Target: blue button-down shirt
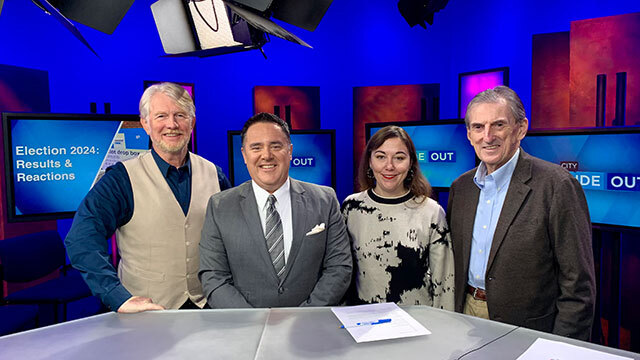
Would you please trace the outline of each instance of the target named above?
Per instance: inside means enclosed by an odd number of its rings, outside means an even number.
[[[469,265],[468,280],[468,284],[477,288],[485,289],[485,275],[490,251],[496,227],[506,196],[509,185],[516,165],[520,151],[519,148],[510,160],[491,174],[487,174],[486,166],[483,161],[478,167],[474,179],[475,184],[480,188],[480,192],[474,224]]]
[[[169,186],[181,207],[185,216],[187,215],[191,194],[191,163],[188,156],[184,165],[179,168],[172,166],[161,158],[153,149],[152,152],[153,157],[158,167],[165,178]]]
[[[68,255],[74,267],[81,271],[85,280],[93,293],[101,298],[102,302],[112,310],[117,310],[131,295],[121,283],[114,268],[109,261],[108,249],[110,244],[108,240],[118,228],[129,222],[133,215],[134,206],[133,193],[129,176],[123,164],[119,162],[108,168],[105,174],[89,192],[80,205],[77,211],[71,228],[65,240]],[[166,162],[152,150],[154,160],[163,175],[185,214],[187,213],[191,196],[191,165],[189,159],[180,169],[172,166]],[[220,168],[216,166],[218,174],[218,179],[221,190],[230,188],[231,184]]]

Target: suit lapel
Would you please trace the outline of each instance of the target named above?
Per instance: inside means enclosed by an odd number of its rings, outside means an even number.
[[[287,263],[283,280],[287,277],[292,268],[305,236],[305,230],[309,227],[307,223],[309,216],[307,216],[307,200],[305,196],[305,191],[297,180],[291,179],[290,182],[290,188],[293,238],[289,255],[287,259]]]
[[[251,180],[241,185],[243,188],[240,194],[240,204],[245,223],[249,232],[250,236],[248,248],[256,248],[264,260],[267,271],[270,271],[278,283],[279,280],[277,274],[273,265],[267,248],[266,241],[262,227],[258,208],[253,190]]]
[[[531,164],[529,156],[521,149],[519,159],[513,174],[500,216],[496,227],[487,265],[487,272],[491,267],[497,252],[505,238],[507,232],[531,189],[526,183],[531,179]]]

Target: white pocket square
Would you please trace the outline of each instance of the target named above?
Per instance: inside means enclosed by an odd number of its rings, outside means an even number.
[[[309,236],[314,235],[321,232],[325,230],[325,225],[326,224],[322,223],[321,224],[314,226],[309,232],[305,234],[305,236]]]

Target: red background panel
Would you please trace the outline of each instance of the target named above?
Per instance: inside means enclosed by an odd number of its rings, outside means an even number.
[[[601,74],[607,74],[605,125],[610,126],[615,115],[616,72],[627,72],[626,111],[626,120],[625,125],[633,125],[640,124],[640,82],[638,78],[640,74],[640,13],[626,14],[571,22],[570,57],[570,125],[575,127],[590,126],[595,126],[596,98],[596,75]]]
[[[254,115],[261,112],[274,113],[274,106],[280,106],[280,117],[285,120],[285,106],[289,105],[291,110],[291,127],[296,130],[313,129],[320,129],[320,88],[311,86],[254,86]]]
[[[406,121],[433,120],[433,111],[426,111],[426,114],[422,114],[422,98],[426,100],[428,109],[435,101],[439,101],[440,84],[417,84],[415,85],[401,85],[354,87],[353,93],[354,105],[353,140],[354,162],[354,183],[357,183],[356,175],[360,160],[366,144],[365,124],[398,121]]]
[[[570,39],[569,32],[560,32],[556,33],[540,34],[533,35],[532,44],[532,102],[530,125],[532,129],[570,127],[569,108],[570,91],[569,86],[569,57]]]

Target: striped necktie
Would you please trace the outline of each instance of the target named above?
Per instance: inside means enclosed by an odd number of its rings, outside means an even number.
[[[276,200],[275,196],[271,194],[268,198],[267,203],[267,212],[265,230],[265,237],[268,250],[274,267],[278,276],[281,280],[284,273],[285,266],[283,229],[281,219],[276,209],[275,204]]]

